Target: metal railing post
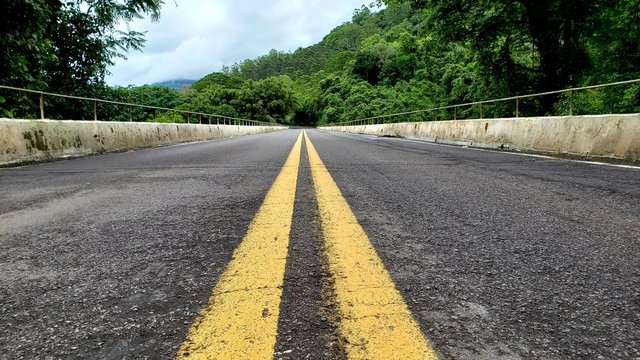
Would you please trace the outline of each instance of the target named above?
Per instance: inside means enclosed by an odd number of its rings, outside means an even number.
[[[97,121],[97,101],[94,101],[93,105],[93,109],[94,121]]]
[[[484,104],[480,103],[480,119],[483,119],[483,105]]]
[[[41,120],[43,120],[45,119],[44,114],[44,101],[43,96],[44,96],[41,92],[39,102],[40,106],[40,110]]]
[[[574,94],[572,89],[569,93],[570,94],[569,99],[569,116],[573,116],[574,108]]]
[[[518,118],[519,116],[519,97],[516,97],[516,108],[515,117]]]
[[[454,107],[454,120],[457,120],[457,107]]]

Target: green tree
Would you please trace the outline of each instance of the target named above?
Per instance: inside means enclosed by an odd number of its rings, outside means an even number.
[[[108,68],[116,57],[121,57],[128,51],[141,49],[144,42],[143,34],[135,31],[122,31],[117,28],[117,24],[146,16],[157,20],[162,0],[101,0],[85,1],[81,0],[62,2],[55,0],[5,0],[0,5],[0,21],[4,22],[0,35],[1,56],[0,63],[0,84],[85,96],[94,96],[104,91],[104,78]],[[91,112],[83,102],[49,99],[47,105],[50,116],[61,118],[82,118]],[[38,108],[24,101],[24,96],[14,94],[6,97],[5,110],[22,112],[25,117]]]
[[[388,70],[397,55],[397,51],[394,44],[386,42],[380,35],[375,35],[366,39],[363,43],[361,50],[357,53],[353,69],[353,73],[359,76],[374,86],[383,80],[383,71]]]
[[[243,117],[256,120],[283,123],[289,123],[292,115],[296,108],[297,104],[292,88],[292,80],[286,75],[271,77],[257,82],[253,81],[249,81],[245,87],[239,91],[237,98],[232,101],[232,104],[239,114]]]
[[[506,89],[512,94],[561,89],[577,83],[579,75],[590,66],[584,45],[583,39],[593,30],[587,26],[589,17],[600,2],[599,0],[511,0],[473,1],[453,0],[445,1],[421,0],[412,2],[415,8],[427,9],[437,35],[448,41],[468,42],[478,57],[479,63],[482,67],[484,77],[496,79],[498,86]],[[542,108],[546,111],[552,110],[555,99],[551,97],[542,100]],[[391,5],[402,5],[404,1],[389,0],[385,2]]]
[[[216,87],[223,87],[229,89],[239,89],[245,84],[245,80],[240,77],[236,76],[232,76],[221,72],[214,72],[204,77],[191,85],[190,88],[196,91],[203,91],[209,88]]]

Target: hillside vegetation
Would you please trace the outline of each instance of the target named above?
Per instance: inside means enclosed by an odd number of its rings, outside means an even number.
[[[612,0],[562,1],[558,0],[442,1],[420,0],[409,3],[387,0],[385,9],[375,12],[364,6],[354,12],[352,20],[333,29],[320,43],[288,53],[274,50],[256,59],[249,59],[205,76],[183,92],[152,86],[106,89],[101,94],[112,98],[193,111],[297,125],[312,125],[351,120],[365,117],[566,88],[571,87],[640,78],[640,0]],[[579,114],[600,113],[640,112],[640,84],[575,93],[575,112]],[[568,109],[567,97],[554,95],[523,101],[519,110],[525,115],[567,114]],[[484,116],[511,117],[516,110],[511,102],[484,107]],[[176,120],[175,115],[138,111],[133,120]],[[480,115],[476,106],[458,111],[457,117],[472,117]],[[429,115],[417,115],[410,120],[430,120]],[[437,118],[452,118],[453,114],[440,112]],[[114,111],[113,119],[123,116]]]

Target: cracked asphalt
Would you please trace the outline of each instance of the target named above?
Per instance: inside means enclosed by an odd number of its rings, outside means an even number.
[[[640,170],[585,164],[559,159],[546,159],[387,138],[380,138],[307,130],[309,137],[373,245],[432,347],[441,359],[640,359]],[[105,155],[0,170],[0,359],[143,359],[174,358],[191,325],[203,307],[288,155],[300,131],[290,131]],[[308,161],[304,149],[300,169],[274,358],[291,359],[346,358],[337,330],[336,317]]]

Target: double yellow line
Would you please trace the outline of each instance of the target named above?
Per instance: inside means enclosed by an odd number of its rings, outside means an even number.
[[[435,355],[410,312],[379,257],[308,137],[304,130],[298,137],[282,169],[253,220],[245,237],[234,253],[232,259],[213,291],[208,306],[195,321],[177,355],[177,359],[272,359],[276,342],[279,309],[282,292],[302,143],[304,137],[320,214],[328,264],[335,282],[336,302],[340,318],[339,331],[345,342],[346,351],[349,359],[436,359]]]

